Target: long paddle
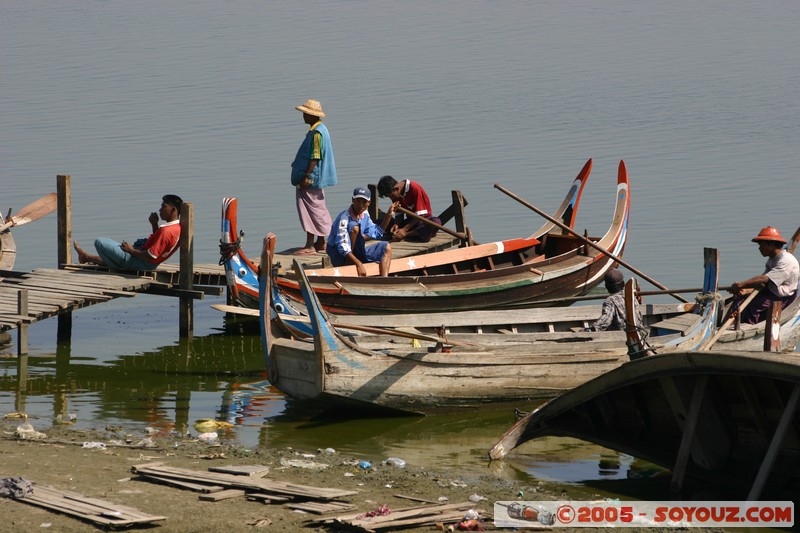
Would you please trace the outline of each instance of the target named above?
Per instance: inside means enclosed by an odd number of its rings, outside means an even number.
[[[52,192],[25,206],[15,215],[10,216],[8,220],[2,225],[0,225],[0,232],[4,231],[11,227],[22,225],[39,219],[54,211],[57,207],[57,196],[55,192]]]
[[[709,351],[719,338],[730,326],[736,318],[736,315],[732,315],[727,320],[717,331],[713,336],[696,349],[699,351]],[[761,290],[753,290],[749,296],[744,300],[737,310],[739,314],[745,309],[760,291]]]
[[[455,346],[474,347],[482,347],[482,345],[451,340],[437,336],[420,333],[409,332],[396,329],[368,326],[344,323],[332,320],[331,325],[335,328],[340,328],[366,332],[376,334],[402,337],[433,342],[438,342]],[[222,304],[211,304],[212,308],[228,313],[255,317],[259,317],[259,310]],[[289,320],[307,323],[311,323],[307,316],[287,315],[278,314],[278,316],[284,320]]]
[[[617,256],[608,251],[551,216],[498,184],[495,184],[494,187],[540,215],[577,238],[610,258],[655,286],[669,292],[668,288],[629,264]],[[688,303],[688,301],[676,294],[669,294],[683,303]]]
[[[400,206],[397,206],[396,210],[408,216],[430,225],[455,237],[468,242],[471,245],[477,245],[478,243],[469,239],[467,235],[459,233],[435,222],[427,218],[421,216],[411,211]]]

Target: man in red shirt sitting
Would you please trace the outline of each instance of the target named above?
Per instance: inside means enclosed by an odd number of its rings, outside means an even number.
[[[158,265],[170,257],[178,248],[180,236],[180,227],[179,214],[183,202],[180,196],[169,194],[164,196],[158,213],[151,213],[149,219],[153,233],[145,239],[138,239],[133,245],[124,240],[122,243],[106,238],[97,239],[94,244],[98,255],[91,255],[85,252],[76,241],[74,245],[80,263],[91,263],[108,266],[113,269],[134,271],[155,269]],[[160,226],[158,224],[159,218],[166,222]]]
[[[391,176],[386,175],[379,179],[377,189],[379,197],[389,197],[395,204],[431,221],[441,225],[441,220],[433,215],[430,200],[427,193],[421,185],[409,179],[398,182]],[[439,228],[425,222],[405,215],[401,213],[396,216],[394,221],[387,229],[387,233],[391,235],[393,241],[399,241],[412,237],[421,242],[429,242],[436,234]]]

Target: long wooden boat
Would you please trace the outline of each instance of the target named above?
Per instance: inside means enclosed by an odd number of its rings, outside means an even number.
[[[357,277],[353,267],[306,270],[313,279],[313,288],[328,311],[344,314],[398,313],[529,307],[540,301],[585,294],[602,280],[604,273],[615,261],[549,222],[528,237],[398,259],[392,262],[389,277]],[[628,174],[622,161],[618,171],[616,208],[611,228],[602,239],[593,239],[599,246],[617,256],[622,254],[627,236],[630,202]],[[236,251],[223,258],[229,278],[229,287],[241,304],[252,307],[256,275],[253,264],[245,259],[239,247],[231,246]],[[564,202],[554,217],[573,225],[581,192],[591,168],[590,159],[573,183]],[[236,243],[235,221],[230,215],[236,199],[226,199],[223,208],[223,242]],[[278,276],[274,283],[290,298],[300,301],[299,282],[291,277]]]
[[[370,347],[372,336],[356,339],[342,335],[329,321],[303,270],[299,269],[301,286],[314,336],[312,343],[274,335],[271,299],[271,275],[261,274],[260,321],[267,368],[270,382],[287,395],[300,399],[310,399],[332,404],[391,409],[424,413],[450,407],[482,405],[489,402],[514,401],[551,397],[621,365],[629,358],[624,332],[573,333],[573,338],[566,343],[564,337],[548,338],[548,334],[500,334],[476,336],[473,344],[466,340],[441,342],[434,349],[386,343]],[[695,335],[674,335],[662,344],[679,346],[682,341],[696,344],[701,340]],[[270,265],[271,257],[270,247],[266,246],[261,264]]]
[[[756,500],[765,495],[769,499],[784,500],[800,494],[800,414],[797,407],[800,399],[800,358],[798,354],[730,351],[692,351],[653,356],[630,362],[565,393],[517,421],[488,452],[491,459],[500,459],[529,440],[544,436],[568,436],[588,441],[641,458],[673,471],[672,487],[679,490],[687,476],[721,485],[734,492],[729,499]]]

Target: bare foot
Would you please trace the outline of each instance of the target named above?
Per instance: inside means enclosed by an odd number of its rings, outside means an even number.
[[[73,241],[74,248],[78,255],[78,259],[79,263],[84,264],[90,262],[88,254],[84,251],[76,241]]]

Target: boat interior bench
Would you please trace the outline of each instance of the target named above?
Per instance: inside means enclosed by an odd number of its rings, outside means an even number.
[[[674,316],[651,325],[651,331],[657,335],[665,335],[673,332],[685,335],[702,320],[702,316],[698,314],[690,313]]]

